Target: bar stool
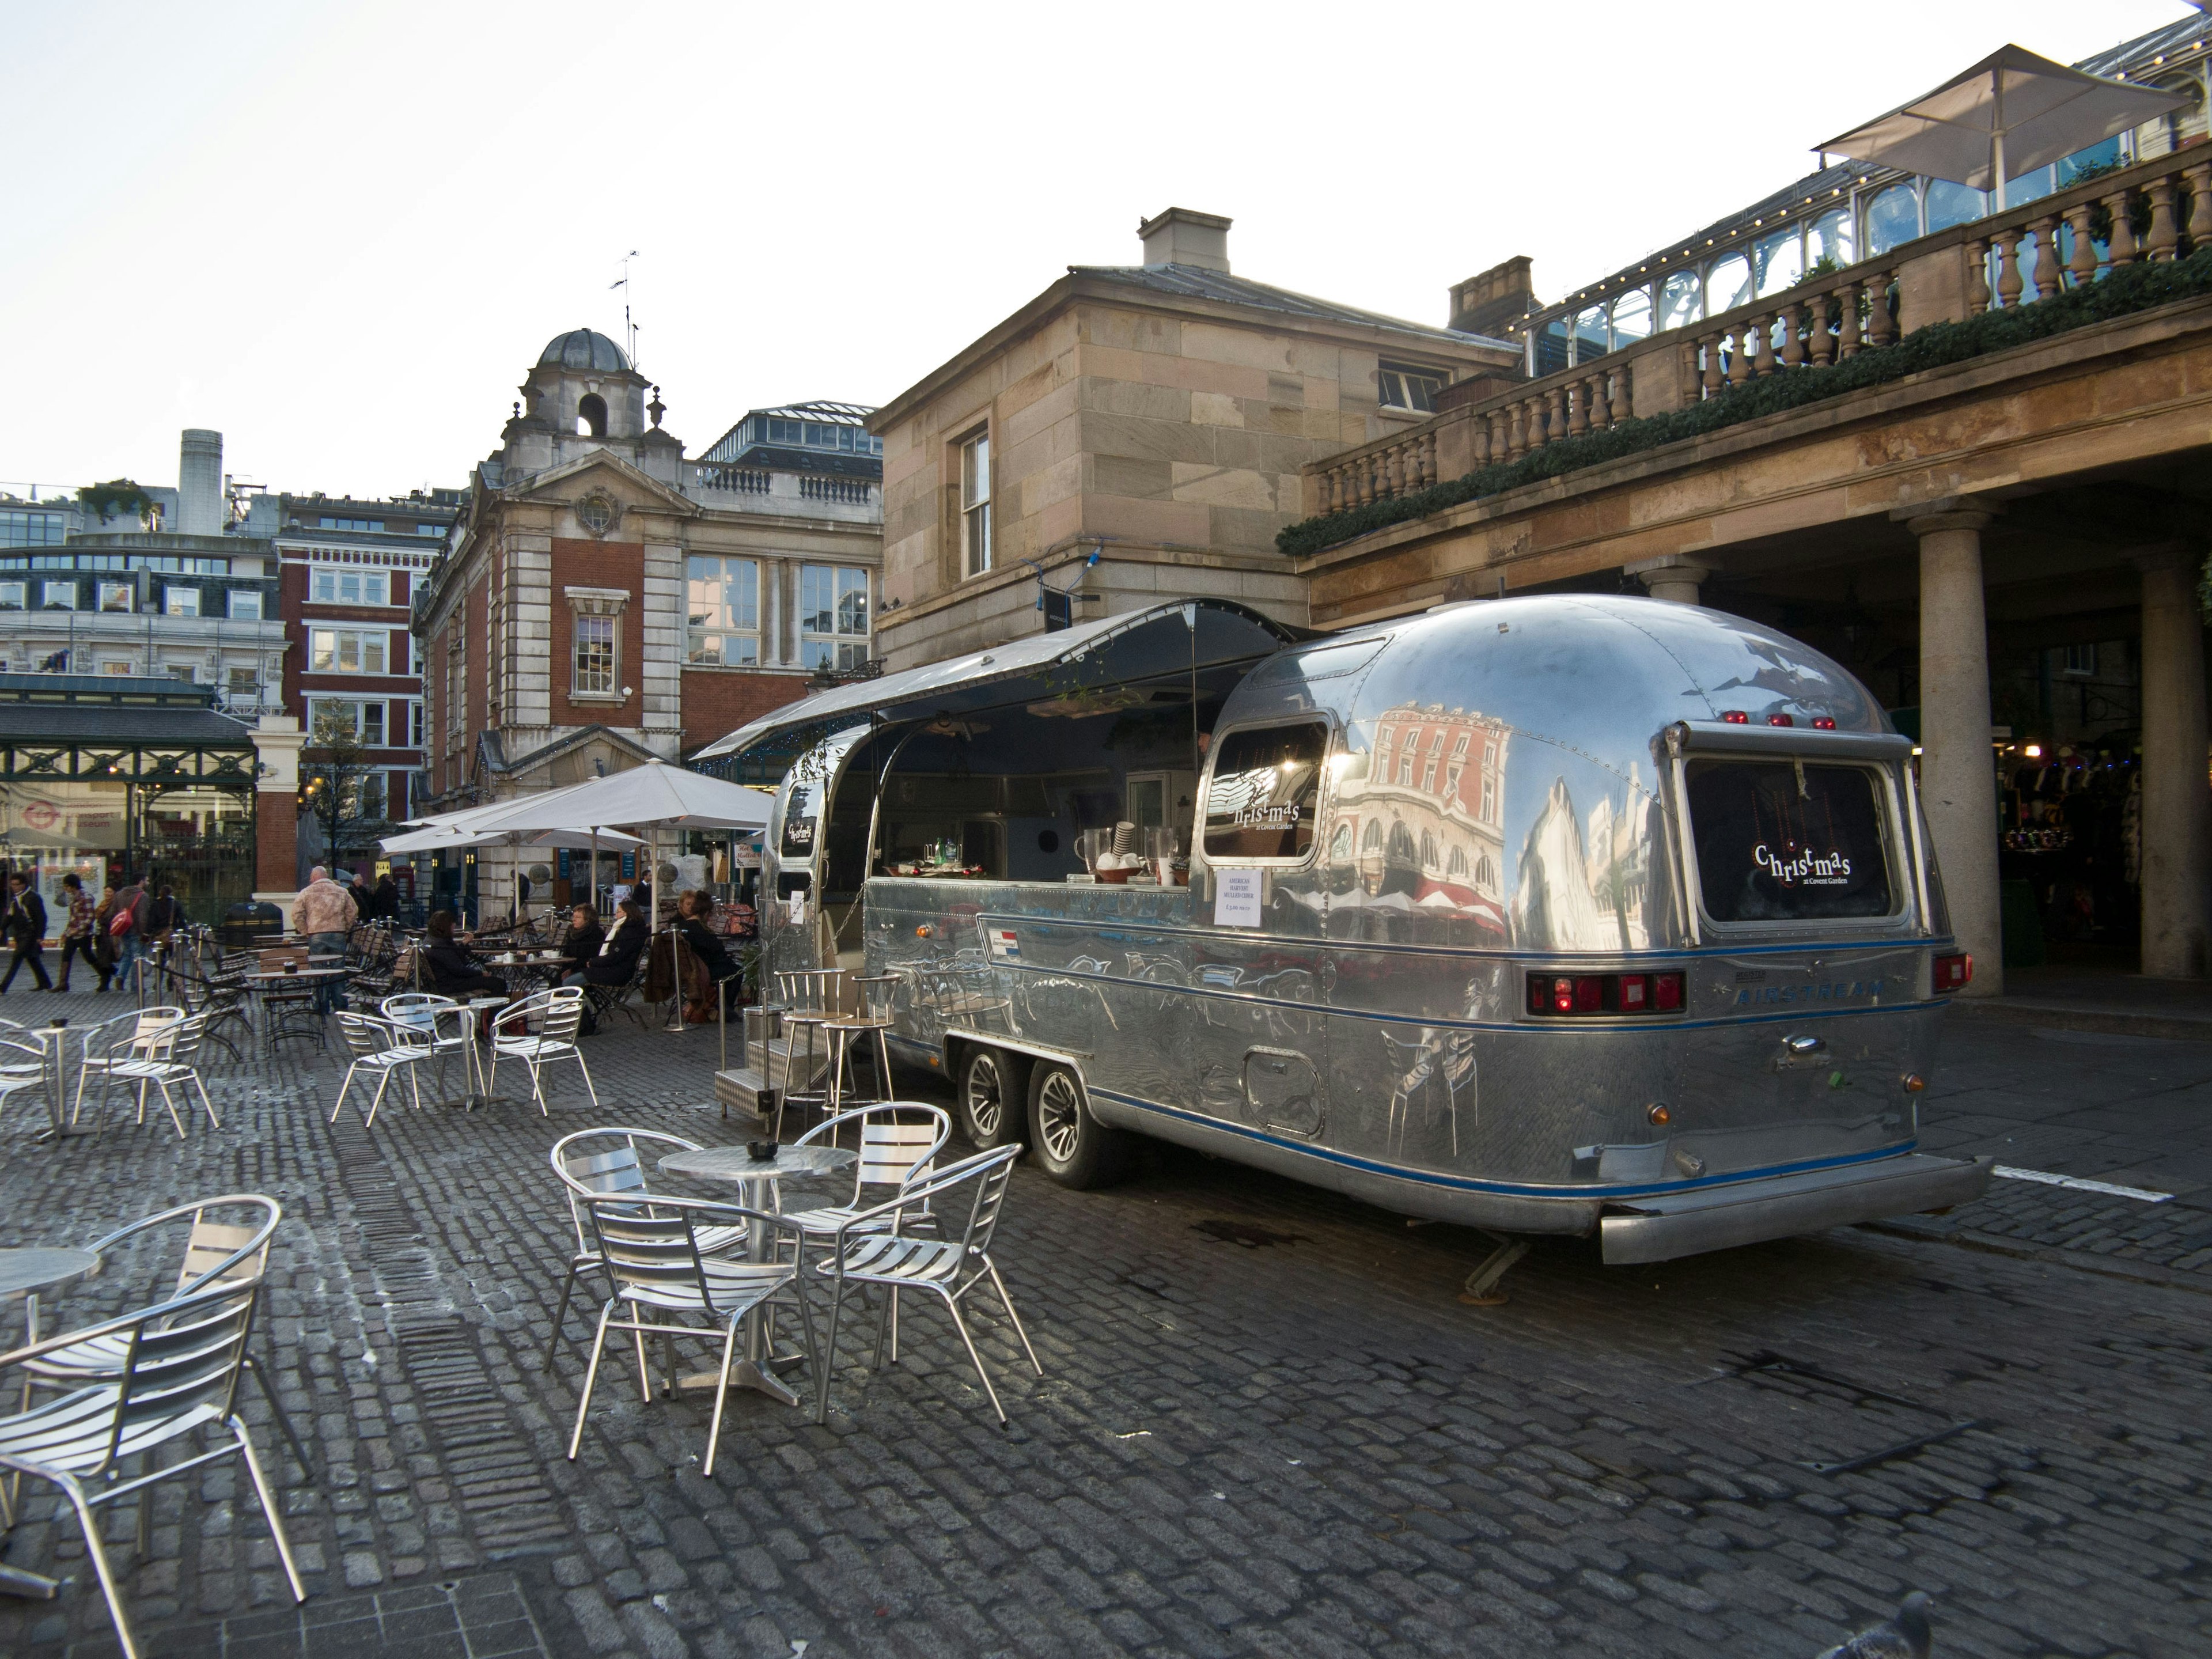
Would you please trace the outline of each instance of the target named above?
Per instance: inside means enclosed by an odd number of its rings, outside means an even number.
[[[823,1027],[829,1048],[826,1109],[832,1117],[853,1104],[889,1101],[892,1097],[886,1036],[892,1025],[892,1004],[900,977],[889,974],[856,977],[854,981],[861,1006],[859,1012],[833,1018]],[[872,1034],[878,1093],[866,1103],[853,1098],[857,1088],[848,1082],[854,1047]]]
[[[834,1083],[817,1089],[813,1085],[817,1066],[826,1057],[816,1037],[829,1024],[842,1017],[834,1006],[842,1001],[842,981],[848,976],[843,969],[776,971],[779,999],[786,1004],[781,1021],[786,1048],[783,1085],[777,1097],[777,1115],[773,1137],[780,1139],[784,1110],[795,1102],[802,1110],[827,1106],[834,1095]],[[805,1087],[793,1088],[799,1032],[805,1034],[808,1062],[804,1073]]]

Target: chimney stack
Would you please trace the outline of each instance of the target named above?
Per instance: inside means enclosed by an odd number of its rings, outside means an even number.
[[[1146,269],[1172,265],[1191,266],[1230,274],[1226,242],[1231,218],[1172,207],[1139,227]]]
[[[222,434],[218,431],[187,428],[182,432],[176,532],[189,535],[217,536],[222,532],[224,496],[222,483]]]
[[[1507,325],[1540,308],[1533,290],[1530,259],[1526,256],[1517,256],[1452,287],[1449,329],[1497,337],[1504,333]]]

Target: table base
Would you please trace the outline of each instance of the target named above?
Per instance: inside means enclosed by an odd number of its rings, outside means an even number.
[[[732,1389],[746,1388],[759,1391],[790,1407],[800,1404],[800,1396],[754,1360],[738,1360],[731,1367],[728,1386]],[[683,1390],[713,1390],[720,1380],[720,1374],[713,1370],[686,1375],[678,1378],[678,1388]]]
[[[51,1125],[36,1132],[33,1137],[34,1144],[46,1144],[66,1139],[83,1138],[97,1135],[100,1132],[96,1126],[73,1124]]]
[[[27,1599],[54,1600],[63,1587],[60,1581],[20,1568],[0,1565],[0,1594]]]

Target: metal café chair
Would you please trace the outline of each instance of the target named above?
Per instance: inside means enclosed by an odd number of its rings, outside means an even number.
[[[498,1063],[502,1058],[521,1062],[530,1073],[533,1098],[541,1107],[541,1115],[550,1115],[539,1079],[544,1067],[557,1061],[573,1060],[581,1072],[594,1109],[599,1105],[595,1087],[576,1040],[583,1011],[584,994],[580,988],[560,987],[535,994],[500,1012],[493,1019],[489,1075],[487,1079],[487,1093],[492,1093]]]
[[[823,1073],[826,1040],[817,1045],[817,1038],[833,1019],[841,1018],[846,970],[836,969],[813,970],[776,970],[784,1053],[783,1083],[776,1096],[777,1114],[771,1138],[781,1139],[784,1112],[795,1103],[802,1112],[819,1108],[828,1111],[832,1088]],[[806,1064],[803,1073],[797,1069],[800,1033],[805,1036]],[[818,1077],[823,1086],[815,1086]]]
[[[812,1309],[805,1289],[811,1273],[799,1231],[782,1216],[704,1200],[621,1194],[583,1200],[613,1292],[602,1310],[568,1451],[572,1462],[578,1452],[608,1333],[617,1329],[634,1334],[641,1396],[651,1402],[646,1339],[660,1336],[666,1389],[675,1389],[673,1346],[676,1337],[721,1337],[721,1360],[702,1475],[711,1477],[743,1321],[755,1309],[778,1300],[796,1305],[804,1330],[805,1354],[811,1361],[817,1357]],[[699,1245],[702,1223],[708,1227],[739,1226],[767,1230],[771,1242],[768,1261],[738,1260],[712,1255]],[[703,1328],[680,1323],[687,1316],[702,1319]],[[629,1318],[615,1318],[627,1306]]]
[[[76,1515],[125,1659],[140,1659],[94,1509],[232,1455],[242,1458],[296,1603],[307,1599],[275,1497],[235,1405],[236,1389],[258,1303],[258,1273],[248,1280],[221,1280],[188,1295],[0,1354],[0,1376],[88,1344],[119,1341],[125,1352],[120,1368],[0,1420],[0,1469],[50,1482],[62,1491]],[[160,1449],[190,1436],[202,1447],[219,1435],[228,1440],[167,1467],[155,1467]],[[142,1472],[126,1480],[121,1466],[135,1457]]]
[[[854,1103],[858,1079],[853,1076],[854,1051],[866,1041],[872,1052],[877,1087],[872,1100],[889,1101],[892,1094],[887,1036],[893,1025],[893,1002],[902,977],[891,974],[857,976],[851,981],[861,1002],[859,1012],[831,1018],[822,1025],[828,1053],[824,1108],[834,1115]]]
[[[410,1045],[428,1047],[438,1070],[438,1094],[441,1103],[449,1103],[446,1068],[452,1054],[462,1055],[465,1079],[472,1086],[476,1060],[475,1016],[466,1005],[446,995],[410,990],[386,996],[378,1006],[381,1017],[408,1034]]]
[[[152,1086],[152,1067],[167,1058],[177,1030],[188,1017],[181,1007],[159,1005],[126,1012],[86,1029],[78,1070],[78,1085],[70,1115],[73,1125],[82,1115],[87,1087],[95,1076],[103,1082],[96,1115],[103,1120],[107,1097],[117,1078],[137,1084],[138,1121],[143,1122],[146,1091]],[[183,1122],[171,1104],[171,1115],[179,1139],[185,1135]]]
[[[604,1272],[606,1267],[589,1228],[584,1204],[597,1197],[626,1193],[652,1198],[643,1157],[648,1152],[655,1159],[678,1152],[698,1151],[701,1144],[663,1133],[612,1126],[576,1132],[556,1142],[550,1154],[552,1169],[563,1185],[576,1243],[564,1280],[545,1361],[550,1371],[577,1279],[586,1272]],[[749,1232],[740,1226],[700,1228],[696,1236],[703,1251],[718,1255],[748,1242]]]
[[[158,1229],[188,1221],[178,1274],[166,1294],[173,1300],[218,1284],[258,1285],[263,1281],[282,1209],[275,1200],[261,1194],[234,1194],[201,1200],[140,1218],[97,1240],[86,1248],[106,1261],[128,1242]],[[36,1382],[47,1386],[65,1386],[119,1371],[127,1358],[127,1344],[119,1337],[94,1339],[26,1363],[26,1370]],[[277,1395],[269,1370],[248,1349],[240,1363],[254,1379],[294,1456],[311,1485],[317,1483],[313,1466]],[[254,1218],[246,1224],[210,1219],[210,1213],[244,1209]],[[149,1293],[162,1294],[158,1283]]]
[[[1044,1374],[988,1250],[1012,1177],[1012,1164],[1024,1149],[1017,1144],[971,1156],[943,1170],[929,1181],[903,1188],[891,1199],[852,1214],[835,1230],[829,1259],[822,1270],[834,1283],[828,1334],[817,1372],[817,1421],[826,1422],[837,1328],[848,1285],[875,1285],[889,1292],[927,1289],[942,1298],[1003,1427],[1009,1420],[962,1314],[961,1300],[988,1278],[1038,1376]],[[957,1198],[962,1187],[971,1190],[969,1214],[957,1238],[926,1239],[882,1229],[880,1223],[915,1206]],[[887,1293],[879,1319],[873,1364],[880,1366],[896,1299]]]
[[[109,1077],[139,1083],[137,1122],[144,1124],[149,1086],[158,1089],[181,1139],[185,1131],[171,1092],[173,1085],[180,1094],[188,1084],[195,1093],[212,1127],[221,1128],[221,1121],[197,1067],[198,1053],[208,1030],[209,1015],[191,1014],[168,1029],[167,1043],[155,1054],[143,1060],[125,1059],[112,1067]],[[97,1112],[104,1130],[106,1093],[105,1085]],[[191,1097],[185,1096],[185,1105],[188,1115]]]
[[[364,1128],[373,1127],[377,1110],[393,1076],[404,1070],[415,1108],[420,1111],[422,1102],[414,1067],[433,1058],[430,1048],[418,1041],[418,1034],[385,1019],[349,1011],[341,1011],[337,1016],[343,1038],[353,1057],[328,1121],[335,1125],[357,1074],[365,1070],[377,1078],[377,1086],[364,1120]]]

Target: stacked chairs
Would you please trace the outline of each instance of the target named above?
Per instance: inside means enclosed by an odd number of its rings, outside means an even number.
[[[170,963],[169,981],[177,1003],[193,1017],[204,1017],[204,1040],[221,1043],[234,1060],[241,1056],[224,1028],[234,1024],[251,1039],[252,1030],[246,1012],[249,994],[242,963],[217,963],[204,969],[198,958],[176,957]]]
[[[156,1304],[0,1353],[0,1383],[13,1371],[30,1383],[45,1383],[62,1392],[0,1419],[0,1469],[59,1488],[74,1512],[126,1659],[141,1654],[128,1620],[95,1510],[100,1507],[234,1455],[244,1462],[295,1602],[307,1599],[276,1498],[236,1406],[238,1379],[245,1367],[265,1266],[267,1241],[282,1213],[272,1200],[235,1194],[198,1207],[247,1204],[262,1207],[264,1219],[240,1246],[207,1267],[188,1258],[185,1281],[193,1287]],[[161,1450],[181,1440],[193,1443],[193,1455],[159,1467]],[[150,1504],[143,1497],[138,1506],[142,1546],[147,1535]],[[135,1459],[138,1473],[126,1477],[123,1467]]]

